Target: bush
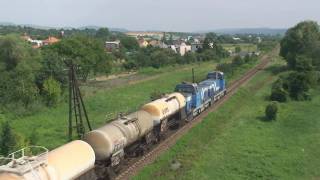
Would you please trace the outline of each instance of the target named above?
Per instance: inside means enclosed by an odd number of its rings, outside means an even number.
[[[5,156],[6,155],[7,155],[14,150],[17,144],[15,136],[13,131],[12,130],[10,123],[7,121],[5,121],[2,125],[1,131],[0,142],[0,153]]]
[[[232,64],[226,63],[220,63],[222,64],[218,64],[216,68],[217,70],[225,73],[226,74],[230,73],[231,75],[233,73],[233,69]]]
[[[285,102],[288,100],[289,94],[284,88],[284,82],[282,78],[278,79],[274,84],[273,82],[272,89],[272,90],[270,98],[272,101]]]
[[[61,93],[61,87],[60,83],[56,81],[53,77],[50,77],[44,81],[43,87],[43,91],[44,93],[47,106],[54,106],[58,103]]]
[[[245,60],[239,56],[235,56],[232,61],[232,65],[234,65],[236,67],[240,66],[244,64],[245,64]]]
[[[151,101],[153,101],[159,99],[163,97],[164,93],[161,92],[157,90],[153,92],[152,92],[150,96]]]
[[[270,97],[270,99],[273,101],[283,102],[287,102],[288,100],[288,92],[283,89],[275,89],[274,91],[273,89]]]
[[[277,103],[275,102],[270,103],[272,104],[267,105],[266,110],[265,108],[265,113],[266,119],[270,121],[272,120],[276,120],[278,109]]]

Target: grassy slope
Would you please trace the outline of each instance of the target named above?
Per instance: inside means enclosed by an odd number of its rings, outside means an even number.
[[[285,104],[281,104],[278,120],[274,122],[266,122],[262,121],[264,114],[264,108],[268,102],[265,100],[270,91],[270,84],[276,77],[266,70],[254,78],[251,82],[241,89],[225,104],[217,111],[205,118],[204,122],[193,129],[180,140],[177,143],[174,147],[164,154],[154,163],[146,168],[139,174],[134,179],[173,179],[311,179],[320,177],[320,140],[320,91],[315,91],[312,102],[290,102]],[[182,165],[181,169],[174,171],[170,169],[172,159],[177,159]]]

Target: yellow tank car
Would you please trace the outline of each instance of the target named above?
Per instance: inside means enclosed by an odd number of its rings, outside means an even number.
[[[172,93],[170,94],[169,94],[164,97],[151,102],[143,106],[141,109],[150,113],[155,121],[155,125],[160,124],[162,120],[166,119],[173,115],[179,111],[183,108],[185,108],[186,103],[186,99],[185,98],[182,94],[178,93]]]

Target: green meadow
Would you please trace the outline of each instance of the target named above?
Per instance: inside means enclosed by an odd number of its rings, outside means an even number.
[[[204,78],[208,72],[214,70],[216,63],[212,61],[208,62],[194,64],[162,68],[163,69],[144,69],[139,72],[141,75],[149,77],[149,79],[141,80],[139,82],[132,84],[125,84],[114,88],[92,87],[82,86],[82,92],[85,96],[84,99],[90,120],[93,128],[97,128],[116,116],[120,112],[130,112],[138,109],[142,105],[150,101],[150,94],[156,91],[164,92],[172,92],[176,84],[185,81],[192,81],[192,76],[191,69],[194,68],[196,80],[200,80]],[[55,108],[44,108],[32,115],[21,117],[17,117],[11,114],[2,115],[0,119],[9,119],[14,131],[26,137],[30,136],[32,131],[36,131],[38,142],[37,144],[47,147],[50,149],[54,148],[67,142],[68,116],[68,103],[61,103]],[[245,72],[245,70],[253,66],[251,63],[251,65],[247,65],[237,73],[239,74]],[[229,59],[225,59],[224,61],[229,61]]]
[[[124,84],[113,87],[83,85],[81,89],[91,125],[95,128],[97,128],[114,118],[121,112],[132,112],[136,110],[144,104],[150,101],[150,95],[154,92],[160,92],[164,93],[173,92],[175,85],[184,81],[192,82],[192,68],[194,68],[196,82],[204,79],[207,73],[214,70],[218,62],[211,61],[209,62],[205,62],[186,65],[177,65],[158,69],[148,68],[140,70],[138,74],[145,78],[140,79],[134,83]],[[18,117],[13,114],[2,114],[0,117],[0,121],[9,120],[14,131],[25,137],[30,137],[32,133],[37,135],[37,144],[52,149],[66,143],[68,139],[68,104],[66,99],[65,102],[60,104],[54,108],[47,108],[43,107],[40,111],[28,116]],[[235,79],[259,62],[254,62],[256,63],[245,64],[235,70],[232,75],[230,74],[226,74],[227,82],[230,83]],[[219,62],[230,62],[231,58],[223,59]]]
[[[253,44],[241,43],[237,44],[222,44],[223,48],[227,50],[232,50],[230,51],[235,52],[235,48],[238,46],[240,47],[242,51],[253,52],[257,51],[257,45]]]
[[[185,135],[168,151],[164,153],[152,164],[144,168],[134,179],[205,179],[209,180],[214,179],[289,179],[320,179],[320,168],[320,89],[312,91],[312,101],[292,101],[283,104],[279,104],[279,111],[277,121],[266,122],[264,116],[265,107],[269,103],[268,96],[270,95],[271,85],[278,76],[271,71],[284,65],[278,60],[272,63],[269,68],[261,72],[242,88],[223,105],[216,111],[211,113],[198,125]],[[179,169],[172,168],[173,161],[177,161],[180,165]]]

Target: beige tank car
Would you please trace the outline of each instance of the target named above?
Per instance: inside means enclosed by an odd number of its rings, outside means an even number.
[[[36,179],[43,180],[65,180],[74,179],[79,177],[83,174],[90,170],[94,167],[95,159],[95,155],[93,150],[89,144],[83,141],[78,140],[71,142],[49,152],[47,151],[41,153],[35,156],[26,156],[27,151],[26,148],[16,152],[9,156],[10,163],[0,166],[0,180],[32,180]],[[16,158],[17,155],[20,158]]]
[[[185,107],[186,103],[186,99],[185,98],[182,94],[178,93],[173,93],[168,95],[167,95],[164,97],[151,102],[143,106],[141,109],[148,112],[152,115],[154,120],[155,120],[155,124],[160,124],[160,123],[162,120],[167,118],[174,114],[180,110]]]
[[[119,117],[118,119],[111,122],[102,127],[92,131],[88,133],[84,136],[84,140],[90,144],[94,150],[96,155],[96,160],[102,160],[106,159],[115,154],[123,152],[123,149],[129,145],[145,135],[153,129],[153,121],[151,116],[148,112],[142,111],[138,111],[133,113],[126,116]]]

